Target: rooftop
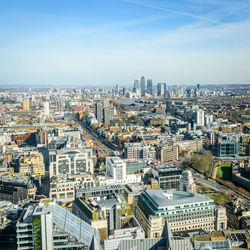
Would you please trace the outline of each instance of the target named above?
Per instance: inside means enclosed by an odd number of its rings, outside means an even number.
[[[155,202],[158,207],[164,207],[168,206],[179,205],[188,203],[203,202],[210,202],[214,203],[212,199],[211,199],[206,196],[199,194],[194,194],[189,192],[179,191],[172,191],[168,190],[166,191],[159,189],[155,189],[157,190],[145,190],[145,193]]]
[[[180,171],[181,171],[181,168],[180,167],[173,164],[168,164],[166,165],[158,165],[153,167],[154,169],[161,173],[165,172]]]
[[[37,205],[29,206],[25,212],[24,212],[22,217],[20,218],[19,223],[32,223],[32,217],[36,215],[48,214],[52,214],[52,219],[54,223],[58,225],[62,228],[68,233],[72,235],[80,241],[89,246],[91,245],[92,239],[94,237],[99,241],[100,238],[98,230],[94,228],[71,213],[64,208],[58,205],[54,202],[46,202],[44,203],[40,203]]]

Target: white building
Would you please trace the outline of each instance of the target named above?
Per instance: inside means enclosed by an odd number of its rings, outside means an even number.
[[[118,157],[107,157],[106,160],[106,172],[107,176],[113,177],[114,179],[119,180],[125,180],[126,178],[126,164],[123,160]]]
[[[196,191],[196,185],[193,178],[192,173],[190,170],[185,170],[187,171],[183,171],[180,183],[179,190],[180,191],[185,191],[193,193],[196,193],[197,189]]]
[[[45,116],[49,116],[50,115],[49,102],[44,102],[44,114]]]
[[[50,179],[52,176],[69,175],[75,175],[85,173],[89,173],[93,174],[93,167],[94,157],[90,151],[86,149],[70,149],[58,150],[51,152],[50,153],[50,169],[49,167],[50,175]]]
[[[99,177],[98,181],[100,186],[109,185],[120,184],[137,183],[141,181],[141,176],[140,176],[136,174],[127,174],[126,171],[126,164],[123,160],[118,157],[107,157],[106,160],[106,177]]]
[[[195,123],[200,126],[204,126],[205,122],[205,112],[203,110],[199,109],[198,109],[196,110],[195,111]]]

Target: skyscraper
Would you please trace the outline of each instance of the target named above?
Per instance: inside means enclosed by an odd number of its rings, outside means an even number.
[[[145,78],[143,75],[140,80],[141,94],[141,96],[145,96]]]
[[[200,126],[204,126],[205,118],[205,113],[202,109],[199,109],[195,110],[195,123]]]
[[[103,122],[106,124],[110,125],[110,123],[113,119],[114,115],[114,110],[109,108],[104,108],[103,111]]]
[[[157,86],[157,95],[160,96],[164,96],[165,91],[165,87],[164,83],[158,83]]]
[[[140,85],[139,80],[135,80],[134,83],[134,88],[135,90],[140,88]]]
[[[199,97],[200,95],[200,84],[197,84],[196,92],[196,96]]]
[[[97,121],[101,123],[102,121],[103,116],[103,112],[102,103],[96,103],[95,106],[95,111],[96,119],[99,120]]]
[[[116,90],[116,94],[119,94],[119,85],[117,83],[116,87],[115,92]]]
[[[200,84],[198,82],[197,86],[197,90],[200,91]]]
[[[22,105],[23,111],[29,111],[29,99],[23,99],[22,101]]]
[[[152,92],[153,89],[152,88],[152,81],[153,80],[149,79],[147,81],[147,89],[151,94]]]

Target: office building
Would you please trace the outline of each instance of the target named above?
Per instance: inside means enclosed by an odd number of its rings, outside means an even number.
[[[147,91],[152,94],[153,90],[153,84],[151,79],[148,79],[147,82]]]
[[[22,102],[22,107],[23,111],[29,111],[30,110],[29,99],[23,99]]]
[[[71,176],[71,178],[65,177],[53,177],[50,181],[50,186],[49,197],[53,199],[59,200],[65,202],[71,201],[75,199],[75,188],[84,189],[92,187],[96,186],[95,185],[95,181],[93,175],[89,174],[83,174],[81,175]]]
[[[119,94],[119,85],[117,83],[116,86],[115,90],[116,94]]]
[[[140,84],[139,80],[135,80],[134,83],[134,90],[140,89]]]
[[[98,230],[88,224],[54,202],[43,200],[38,205],[31,205],[24,209],[16,225],[17,239],[17,249],[41,249],[45,250],[58,249],[100,249],[100,238]]]
[[[125,180],[126,178],[126,164],[123,160],[118,157],[107,157],[106,160],[106,172],[107,176],[109,176],[117,180]]]
[[[50,178],[54,176],[58,176],[69,175],[73,176],[78,174],[89,173],[93,174],[93,167],[94,157],[92,154],[92,149],[90,148],[84,148],[82,149],[66,149],[51,151],[50,154]]]
[[[140,226],[139,222],[136,220],[134,216],[128,216],[121,219],[121,228],[113,230],[112,234],[110,235],[108,240],[104,240],[104,250],[113,250],[118,249],[118,247],[121,241],[130,239],[133,240],[145,239],[145,234],[141,227]]]
[[[165,220],[167,220],[172,232],[195,230],[201,229],[205,231],[211,231],[225,229],[227,228],[227,218],[224,210],[217,213],[219,208],[215,205],[214,201],[206,196],[199,194],[194,194],[189,192],[177,191],[165,191],[160,189],[156,190],[145,190],[138,198],[134,205],[134,213],[136,217],[141,223],[142,227],[145,231],[147,237],[160,237],[163,228],[158,221],[158,231],[154,226],[153,221],[158,218],[163,220],[162,226]]]
[[[153,178],[157,180],[158,182],[158,187],[164,190],[174,190],[178,189],[180,183],[182,172],[181,168],[178,166],[173,165],[175,164],[171,164],[167,165],[158,165],[151,168]]]
[[[35,197],[37,189],[36,187],[28,176],[27,177],[23,177],[19,175],[9,175],[4,176],[4,174],[1,178],[0,183],[0,200],[3,201],[3,200],[13,202],[11,203],[17,204],[22,201],[28,199],[35,199]]]
[[[76,186],[75,189],[75,199],[80,198],[91,197],[106,196],[111,195],[120,194],[124,192],[124,188],[120,185],[118,184],[116,185],[101,186],[91,187],[80,187]]]
[[[217,147],[218,147],[218,156],[221,157],[233,157],[237,155],[238,153],[238,137],[234,136],[223,136],[223,137],[219,139]]]
[[[141,176],[137,174],[127,174],[126,165],[126,164],[121,158],[117,157],[107,157],[106,160],[106,176],[97,176],[98,184],[101,186],[113,185],[120,184],[124,185],[130,183],[140,183],[141,181]]]
[[[165,85],[167,84],[164,83],[158,83],[157,86],[157,96],[161,97],[164,96],[166,87]]]
[[[72,212],[77,216],[92,226],[99,230],[100,234],[101,241],[108,239],[108,235],[112,234],[115,229],[120,229],[122,224],[122,217],[131,215],[131,209],[125,200],[122,194],[110,194],[108,195],[101,195],[89,197],[85,196],[84,198],[80,198],[76,199],[73,203]]]
[[[140,80],[141,95],[141,96],[145,96],[145,88],[146,90],[145,82],[145,78],[143,75]]]

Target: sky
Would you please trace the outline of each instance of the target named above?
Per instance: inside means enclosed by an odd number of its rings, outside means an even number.
[[[133,85],[134,80],[144,75],[146,79],[153,79],[153,83],[164,82],[168,84],[207,84],[250,83],[250,0],[124,0],[0,0],[0,84],[31,84],[38,85],[55,84],[90,85],[102,86],[119,84],[125,86]]]

